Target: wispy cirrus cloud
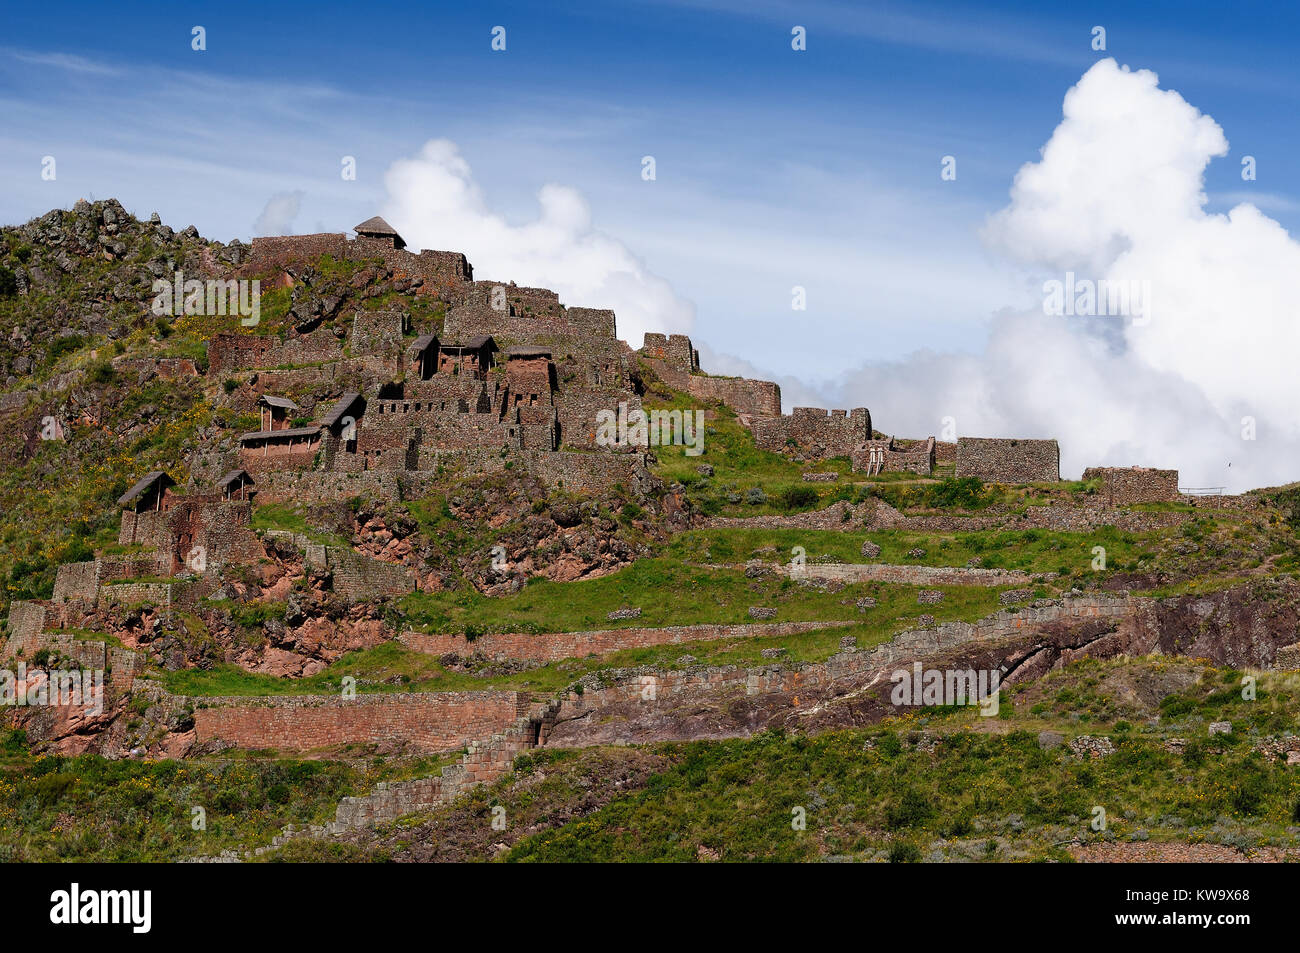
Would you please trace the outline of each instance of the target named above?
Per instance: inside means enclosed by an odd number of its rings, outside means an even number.
[[[75,54],[60,52],[44,52],[6,48],[2,50],[9,58],[32,66],[43,67],[72,73],[105,76],[122,74],[121,68]]]

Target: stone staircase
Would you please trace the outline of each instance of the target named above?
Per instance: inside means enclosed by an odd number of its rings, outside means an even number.
[[[490,783],[508,774],[516,756],[544,744],[561,707],[561,699],[556,698],[536,705],[508,729],[485,740],[473,742],[458,762],[445,768],[440,776],[396,782],[382,782],[368,795],[344,798],[337,807],[335,819],[327,824],[304,826],[288,825],[266,846],[244,853],[245,857],[258,856],[278,848],[296,837],[324,837],[341,835],[357,829],[369,828],[394,821],[403,816],[430,809],[449,802],[477,786]],[[200,862],[237,862],[240,858],[235,852],[228,852],[220,856],[196,858]]]

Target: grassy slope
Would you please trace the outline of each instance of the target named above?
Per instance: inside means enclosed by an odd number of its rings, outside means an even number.
[[[967,710],[927,710],[871,730],[836,732],[812,738],[766,733],[752,740],[660,746],[675,764],[636,793],[616,799],[594,815],[521,839],[507,857],[512,860],[695,860],[703,853],[726,860],[764,859],[805,860],[847,855],[863,859],[1066,859],[1060,843],[1071,840],[1143,839],[1222,843],[1245,848],[1269,844],[1296,847],[1300,809],[1300,775],[1281,763],[1269,763],[1251,750],[1252,738],[1293,728],[1299,682],[1291,675],[1262,673],[1255,701],[1242,700],[1240,671],[1198,668],[1190,661],[1156,659],[1133,662],[1081,662],[1053,675],[1021,702],[1004,701],[1000,716],[984,720]],[[1186,668],[1197,681],[1148,706],[1132,705],[1120,686],[1161,668]],[[1038,730],[1109,735],[1118,747],[1114,756],[1081,760],[1064,746],[1044,751],[1037,742]],[[1208,721],[1232,721],[1232,735],[1206,736]],[[807,811],[807,831],[792,829],[792,809],[801,806]],[[1107,831],[1090,829],[1095,805],[1106,810]],[[1175,736],[1190,739],[1181,753],[1165,749],[1164,741]],[[507,784],[492,799],[510,805]]]
[[[395,762],[380,759],[349,761],[300,761],[246,756],[238,759],[195,761],[110,760],[90,755],[71,757],[33,756],[23,746],[20,732],[0,733],[0,861],[166,861],[267,842],[287,823],[304,824],[332,819],[339,798],[368,791],[379,781],[431,773],[436,759]],[[195,807],[204,810],[206,829],[194,830]]]

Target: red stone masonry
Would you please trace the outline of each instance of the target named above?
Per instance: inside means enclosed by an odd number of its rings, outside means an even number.
[[[509,728],[528,710],[529,697],[523,693],[507,691],[359,694],[353,701],[334,696],[211,697],[191,700],[208,707],[195,707],[196,740],[200,743],[217,742],[244,749],[270,749],[299,752],[344,745],[374,745],[387,749],[399,748],[410,753],[439,754],[456,750],[478,739],[488,738]]]

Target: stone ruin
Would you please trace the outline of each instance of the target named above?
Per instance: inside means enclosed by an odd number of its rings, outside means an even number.
[[[934,470],[936,459],[936,439],[932,436],[923,441],[899,441],[894,437],[882,440],[869,440],[864,447],[851,451],[849,455],[853,471],[874,475],[884,472],[908,472],[920,475],[930,475]]]
[[[936,440],[908,441],[877,436],[866,407],[848,411],[801,407],[782,416],[779,387],[773,382],[708,376],[700,368],[699,354],[686,335],[646,334],[639,353],[617,339],[615,314],[607,310],[565,306],[553,290],[474,280],[472,266],[456,252],[407,252],[405,240],[378,216],[357,226],[355,240],[338,233],[254,240],[247,269],[285,268],[317,254],[382,260],[396,272],[410,276],[415,293],[438,295],[448,304],[441,327],[414,328],[406,311],[358,311],[345,341],[325,327],[283,337],[252,334],[214,334],[209,343],[209,373],[249,372],[260,428],[240,436],[237,453],[204,455],[192,469],[197,480],[206,472],[209,489],[178,493],[166,474],[150,473],[126,495],[120,542],[156,548],[158,574],[183,572],[188,552],[196,546],[217,563],[254,551],[256,538],[249,528],[253,494],[265,501],[343,499],[366,491],[388,496],[424,492],[448,471],[479,475],[515,467],[552,488],[581,492],[604,492],[617,485],[642,493],[652,484],[645,455],[634,448],[596,445],[598,413],[640,409],[638,361],[674,388],[699,399],[720,401],[734,410],[762,449],[814,459],[848,457],[855,472],[934,472]],[[1056,480],[1059,455],[1055,441],[961,439],[956,446],[957,475],[1009,482]],[[285,393],[331,394],[301,406]]]
[[[1182,498],[1179,489],[1179,472],[1175,470],[1163,470],[1133,466],[1128,468],[1114,467],[1090,467],[1083,472],[1082,479],[1086,482],[1099,479],[1101,486],[1100,493],[1110,505],[1124,505],[1134,503],[1176,501]]]
[[[675,334],[646,333],[640,355],[643,361],[667,384],[698,399],[719,401],[736,412],[742,423],[752,426],[754,418],[781,417],[781,395],[779,386],[773,382],[750,379],[708,376],[701,372],[698,353],[687,336]]]
[[[872,440],[873,434],[870,412],[865,408],[856,408],[851,411],[804,407],[796,407],[791,415],[755,420],[752,425],[756,445],[762,449],[778,453],[791,449],[813,458],[849,457],[853,452],[866,448]]]
[[[957,442],[955,475],[959,478],[974,477],[986,483],[1012,483],[1059,482],[1059,447],[1056,440],[960,437]]]

